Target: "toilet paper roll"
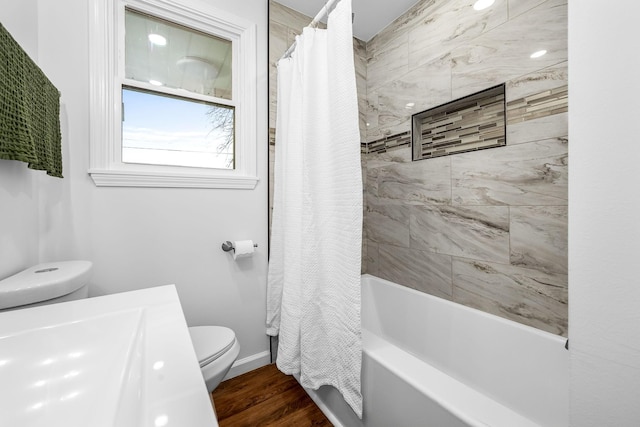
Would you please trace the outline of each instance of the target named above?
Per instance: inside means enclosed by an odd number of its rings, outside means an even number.
[[[239,258],[244,258],[251,257],[254,252],[254,242],[251,240],[242,240],[234,242],[234,247],[235,249],[233,255],[233,259],[235,260]]]

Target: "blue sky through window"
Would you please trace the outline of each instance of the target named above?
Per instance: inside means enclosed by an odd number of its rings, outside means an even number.
[[[233,168],[233,141],[225,150],[219,150],[232,135],[214,128],[209,112],[216,108],[228,108],[211,104],[123,88],[122,95],[124,106],[124,119],[122,123],[123,146],[123,162],[217,168]]]

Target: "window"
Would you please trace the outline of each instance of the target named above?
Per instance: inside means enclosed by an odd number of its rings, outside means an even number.
[[[234,108],[222,105],[170,96],[130,87],[122,87],[123,118],[122,123],[122,163],[129,163],[167,165],[221,169],[234,169]]]
[[[91,167],[89,172],[97,186],[199,187],[210,188],[254,188],[256,184],[256,59],[255,25],[204,5],[195,10],[178,2],[160,2],[153,0],[92,0],[91,79]]]
[[[125,8],[125,76],[122,88],[122,162],[222,169],[234,169],[234,112],[232,84],[232,41],[202,33]]]

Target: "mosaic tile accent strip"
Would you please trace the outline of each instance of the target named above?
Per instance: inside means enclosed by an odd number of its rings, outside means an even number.
[[[568,85],[556,88],[511,101],[507,103],[507,124],[513,124],[567,112],[568,108]],[[361,142],[361,154],[380,154],[411,145],[411,132],[407,131],[368,142]],[[491,145],[476,147],[471,141],[465,144],[459,144],[459,150],[454,151],[450,149],[444,154],[435,154],[425,157],[438,157],[444,155],[505,145],[506,144]],[[486,125],[478,125],[478,131],[484,131],[483,136],[491,135],[493,128],[490,123]],[[275,128],[269,127],[269,145],[275,145]],[[453,122],[462,125],[466,120],[457,119],[457,123],[452,116],[451,123],[447,127],[451,126],[454,132]],[[504,123],[504,120],[496,121],[496,126],[501,126],[497,123]],[[464,110],[459,110],[455,113],[463,114]],[[467,140],[470,135],[463,135]]]
[[[275,128],[271,127],[269,127],[269,146],[275,146],[276,144],[276,132]],[[365,142],[361,142],[361,154],[366,154],[369,152],[368,149],[369,144]],[[408,137],[410,143],[410,134]],[[379,151],[379,152],[384,153],[384,149],[383,151]],[[407,143],[403,145],[408,145],[408,143]],[[408,131],[407,134],[409,134]],[[384,141],[384,139],[381,140]]]
[[[389,136],[365,143],[361,143],[362,154],[373,154],[371,153],[380,154],[395,149],[408,146],[411,144],[411,132],[407,131]]]
[[[568,84],[560,87],[535,94],[511,101],[507,103],[507,124],[513,124],[544,117],[557,114],[568,112]]]
[[[276,138],[275,133],[275,128],[270,127],[269,130],[269,145],[271,146],[275,146]]]
[[[419,113],[412,116],[413,136],[413,160],[418,160],[506,145],[505,114],[505,85],[503,84],[468,96]]]

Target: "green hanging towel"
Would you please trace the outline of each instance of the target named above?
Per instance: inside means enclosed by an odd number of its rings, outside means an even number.
[[[42,71],[11,36],[1,23],[0,26],[0,159],[26,161],[30,169],[45,170],[48,175],[62,178],[61,138],[59,112],[59,92]]]

